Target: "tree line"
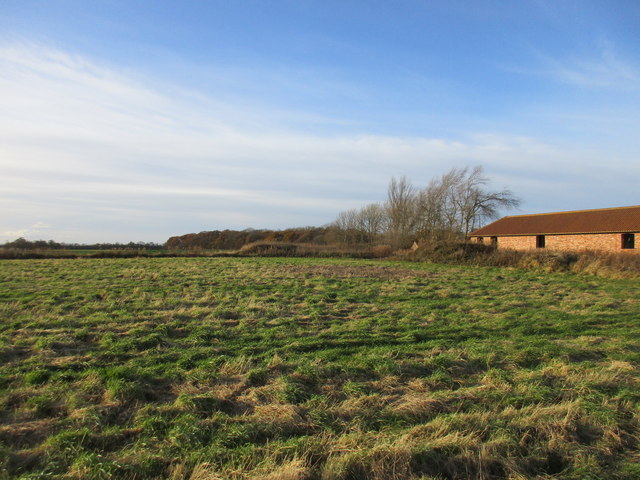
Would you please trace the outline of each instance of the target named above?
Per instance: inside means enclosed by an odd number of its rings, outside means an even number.
[[[229,230],[204,231],[199,233],[191,233],[172,237],[167,240],[166,247],[170,249],[182,249],[186,250],[193,249],[232,250],[237,250],[246,245],[258,242],[285,243],[298,243],[324,245],[335,241],[330,227],[304,227],[281,230],[266,230],[246,229],[241,231]]]
[[[342,243],[349,244],[367,243],[372,244],[386,243],[396,248],[406,248],[416,241],[431,243],[464,239],[467,234],[483,225],[487,221],[497,218],[501,210],[516,208],[522,202],[511,190],[506,189],[496,191],[489,188],[490,179],[485,175],[482,166],[471,168],[454,168],[442,175],[434,178],[423,188],[415,187],[407,177],[392,178],[388,186],[386,202],[382,203],[374,203],[358,208],[340,212],[332,225],[339,232],[338,237]]]
[[[7,242],[0,246],[0,248],[9,248],[25,250],[156,250],[164,248],[162,244],[151,242],[144,242],[112,243],[104,242],[92,244],[85,244],[57,242],[53,240],[39,240],[31,241],[21,237],[13,241]]]

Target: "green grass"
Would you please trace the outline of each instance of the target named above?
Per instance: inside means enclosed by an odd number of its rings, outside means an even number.
[[[228,258],[137,258],[131,259],[68,259],[1,261],[0,266],[0,478],[139,479],[421,479],[639,479],[639,441],[640,285],[633,281],[516,270],[351,260]]]

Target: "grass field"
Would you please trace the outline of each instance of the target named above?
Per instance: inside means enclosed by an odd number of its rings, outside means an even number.
[[[636,479],[640,478],[639,420],[640,288],[638,282],[526,271],[354,260],[227,258],[7,260],[0,263],[0,478],[138,479],[159,478],[202,480],[259,478],[264,480],[341,479]]]

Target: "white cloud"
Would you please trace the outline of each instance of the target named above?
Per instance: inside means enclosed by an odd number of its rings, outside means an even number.
[[[53,227],[47,223],[40,221],[39,221],[37,222],[31,226],[32,229],[37,230],[43,230],[48,229]]]
[[[0,232],[0,239],[11,240],[22,237],[37,237],[42,234],[48,229],[53,227],[47,223],[39,221],[32,225],[28,228],[19,229],[15,230],[9,230]]]
[[[119,72],[82,57],[36,45],[0,46],[0,230],[0,239],[42,235],[62,241],[95,241],[164,240],[171,234],[221,228],[276,227],[322,224],[331,221],[340,210],[384,199],[386,185],[391,175],[407,175],[419,185],[455,166],[484,164],[488,173],[506,182],[514,190],[529,185],[527,177],[549,176],[566,180],[576,173],[576,165],[585,165],[598,172],[599,152],[572,151],[528,137],[485,133],[462,135],[457,139],[343,134],[337,118],[334,135],[316,136],[285,126],[306,121],[310,114],[289,112],[285,123],[284,112],[226,104],[203,94],[165,85],[159,80],[145,82],[140,73]],[[639,171],[623,164],[610,171],[636,175]]]
[[[27,236],[28,235],[32,233],[32,231],[28,229],[20,229],[22,230],[17,230],[0,232],[0,238],[4,237],[7,239],[14,239]]]

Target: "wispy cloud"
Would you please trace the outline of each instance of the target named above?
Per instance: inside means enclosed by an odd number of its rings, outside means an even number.
[[[322,224],[332,220],[340,210],[383,199],[388,179],[393,175],[407,175],[420,184],[454,166],[483,164],[517,192],[519,185],[527,185],[525,177],[551,171],[567,182],[575,172],[576,155],[531,137],[469,133],[454,139],[342,133],[343,118],[336,118],[333,133],[321,136],[304,133],[305,129],[291,127],[309,120],[309,112],[300,113],[221,101],[214,95],[162,83],[162,78],[146,81],[142,72],[124,72],[97,61],[34,44],[0,46],[0,242],[24,235],[70,241],[93,241],[164,240],[171,234],[219,228],[280,227]],[[598,155],[582,155],[579,161],[597,163]]]
[[[565,84],[583,87],[603,89],[613,89],[627,91],[640,91],[640,68],[630,60],[622,58],[617,52],[613,43],[605,39],[601,39],[592,55],[588,57],[572,57],[560,58],[538,51],[536,56],[540,64],[540,68],[520,68],[515,70],[525,73],[547,76]]]

